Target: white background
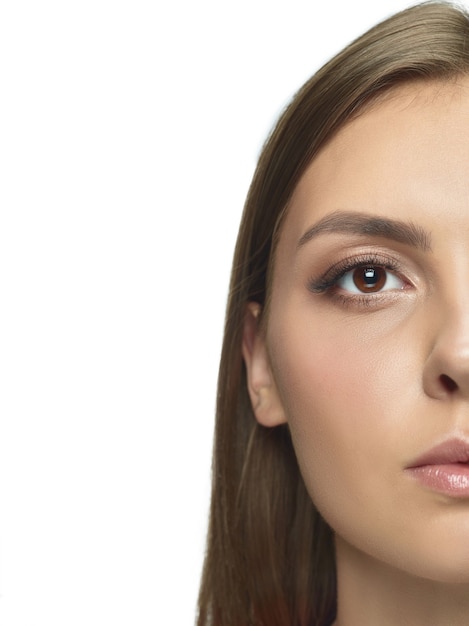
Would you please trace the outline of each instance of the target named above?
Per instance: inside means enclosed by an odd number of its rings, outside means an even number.
[[[297,88],[333,54],[375,22],[408,5],[406,1],[319,0],[156,2],[137,0],[5,1],[0,6],[0,621],[2,626],[193,625],[206,530],[216,377],[231,256],[243,202],[262,142],[276,117]]]

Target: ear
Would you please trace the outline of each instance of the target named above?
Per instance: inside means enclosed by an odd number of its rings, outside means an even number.
[[[264,335],[260,328],[259,319],[261,311],[261,307],[258,303],[250,302],[246,309],[243,332],[242,353],[246,365],[248,390],[256,419],[261,424],[268,427],[276,426],[286,422],[285,412],[272,373]]]

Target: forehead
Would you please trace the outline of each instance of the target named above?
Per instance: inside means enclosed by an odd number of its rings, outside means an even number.
[[[324,146],[304,173],[290,201],[279,241],[291,238],[298,240],[304,231],[321,218],[334,211],[369,211],[382,216],[409,219],[409,213],[424,205],[430,209],[437,202],[440,213],[443,208],[440,203],[450,196],[446,192],[454,191],[455,178],[461,193],[461,168],[469,164],[469,78],[464,77],[452,82],[420,82],[410,83],[387,92],[354,119],[343,126],[333,138]],[[469,195],[469,183],[464,184]],[[435,196],[436,185],[439,191]]]

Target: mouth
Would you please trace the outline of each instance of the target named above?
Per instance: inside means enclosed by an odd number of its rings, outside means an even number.
[[[433,491],[456,498],[469,498],[469,442],[462,439],[453,438],[434,447],[420,456],[406,468],[406,472],[425,487]]]

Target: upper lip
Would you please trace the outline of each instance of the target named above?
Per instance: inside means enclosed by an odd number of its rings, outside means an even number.
[[[437,465],[457,463],[469,463],[469,440],[457,438],[452,438],[435,446],[421,455],[407,467],[412,468],[429,465]]]

